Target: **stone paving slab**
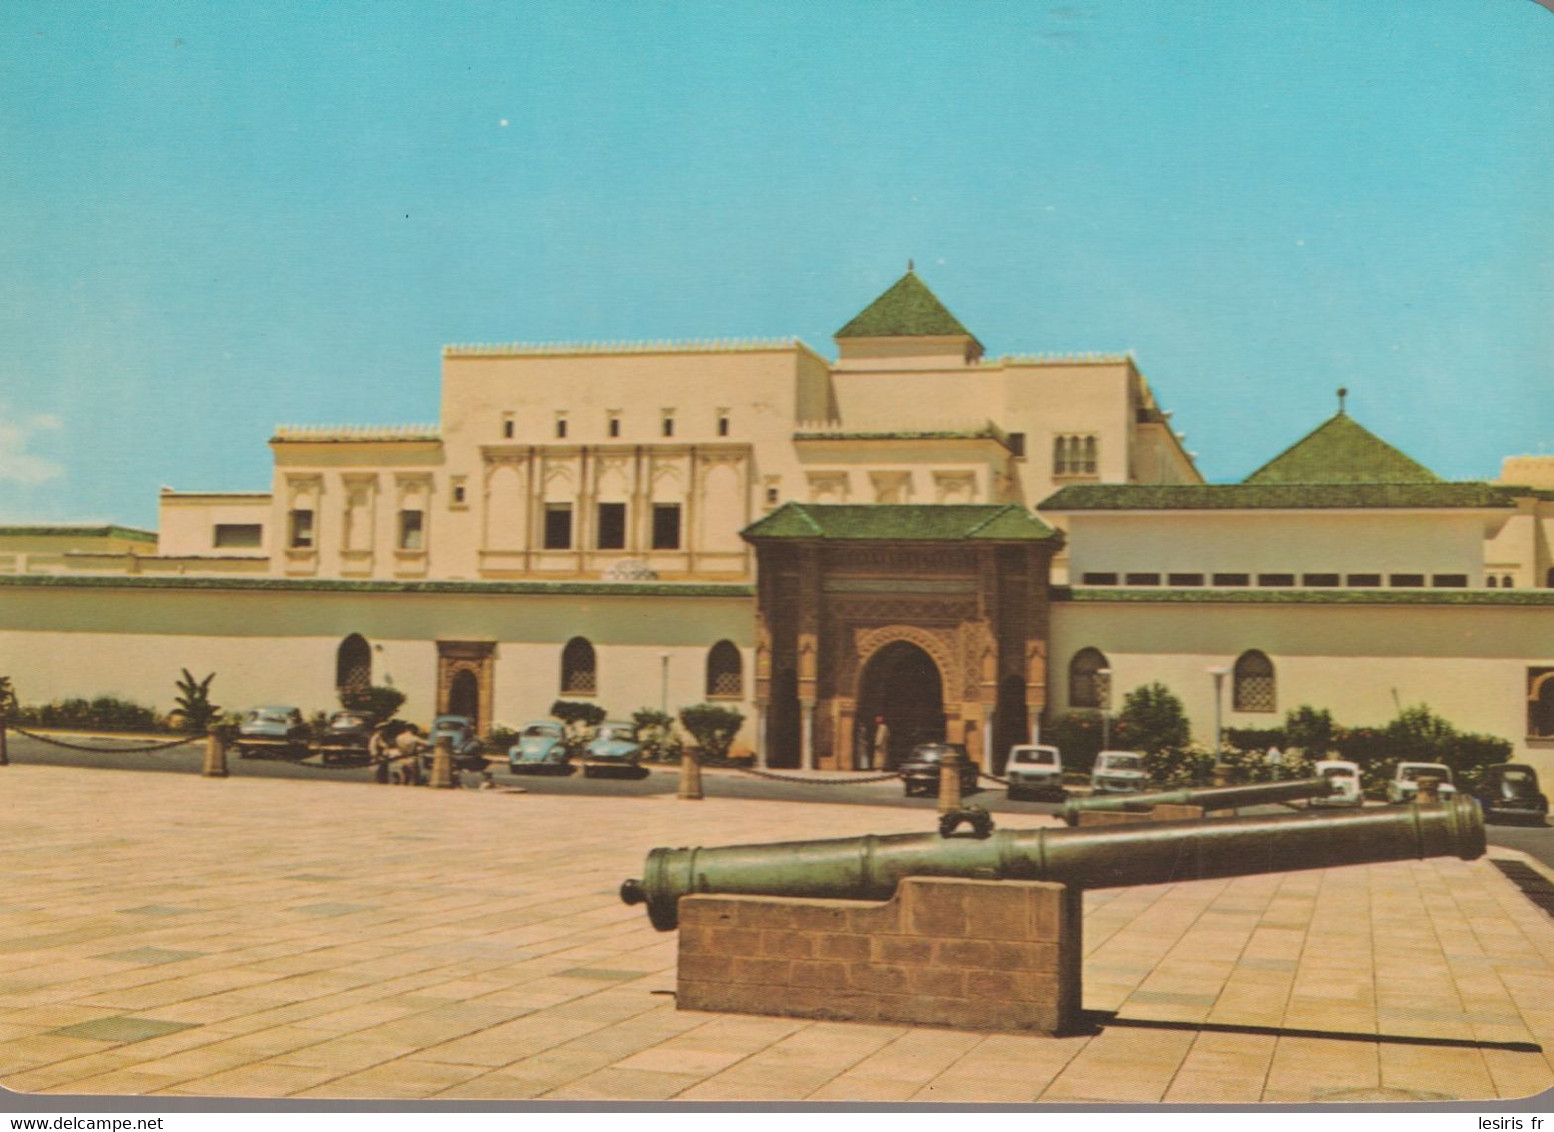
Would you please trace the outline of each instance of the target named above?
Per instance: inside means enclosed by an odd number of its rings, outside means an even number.
[[[671,796],[574,797],[13,766],[0,769],[0,852],[10,864],[0,918],[0,1083],[19,1091],[59,1094],[465,1099],[1227,1103],[1515,1098],[1554,1087],[1554,923],[1488,862],[1410,862],[1087,893],[1085,1005],[1102,1022],[1096,1033],[1057,1038],[676,1011],[674,935],[653,932],[641,910],[619,904],[617,889],[653,846],[776,841],[931,829],[933,815],[905,809],[718,799],[683,804]]]

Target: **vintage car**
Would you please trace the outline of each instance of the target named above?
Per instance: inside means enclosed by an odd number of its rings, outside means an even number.
[[[430,770],[438,740],[447,739],[451,748],[454,767],[463,770],[484,770],[486,766],[484,748],[476,734],[474,721],[470,717],[459,715],[442,715],[435,718],[422,756],[423,768]]]
[[[1393,778],[1387,783],[1387,796],[1389,803],[1404,804],[1413,802],[1417,795],[1419,786],[1418,781],[1421,777],[1434,777],[1439,779],[1438,795],[1443,802],[1457,794],[1450,769],[1441,764],[1404,761],[1397,764]]]
[[[898,765],[897,772],[902,779],[906,796],[922,793],[935,795],[939,794],[943,760],[953,751],[961,756],[959,775],[963,794],[973,792],[977,787],[979,768],[969,756],[964,745],[936,742],[920,744],[914,748],[909,756]]]
[[[1140,752],[1105,750],[1098,754],[1091,774],[1091,789],[1093,794],[1114,793],[1137,793],[1142,791],[1147,783],[1143,756]]]
[[[1480,804],[1486,821],[1523,822],[1543,826],[1549,806],[1546,796],[1541,792],[1535,768],[1524,764],[1502,764],[1485,768],[1479,783],[1473,794]]]
[[[569,756],[563,724],[555,720],[539,720],[524,725],[520,730],[518,740],[508,750],[509,769],[512,773],[563,774],[570,771]]]
[[[1061,755],[1057,747],[1040,745],[1017,745],[1011,749],[1005,771],[1008,784],[1007,795],[1011,800],[1026,797],[1043,797],[1061,801],[1067,796],[1062,781],[1063,769]]]
[[[365,713],[340,709],[330,716],[324,732],[317,743],[322,762],[328,763],[343,760],[365,759],[369,757],[375,724],[373,718]]]
[[[300,710],[293,706],[266,705],[250,709],[240,722],[234,745],[239,757],[284,757],[301,758],[308,754],[308,728]]]
[[[1320,807],[1357,807],[1363,804],[1359,766],[1352,761],[1340,760],[1321,760],[1313,764],[1313,776],[1326,779],[1332,785],[1333,793],[1325,797],[1311,798],[1309,805]]]
[[[623,721],[607,721],[599,725],[593,737],[585,747],[583,769],[586,778],[612,775],[641,776],[647,772],[638,766],[643,750],[637,738],[635,724]]]

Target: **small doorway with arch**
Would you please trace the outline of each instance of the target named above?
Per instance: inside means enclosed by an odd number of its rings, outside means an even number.
[[[464,716],[476,721],[480,719],[480,693],[478,679],[473,671],[464,668],[455,674],[449,691],[448,702],[448,714]]]
[[[474,721],[478,733],[484,735],[490,729],[495,657],[495,641],[438,641],[438,663],[437,714],[465,715]]]
[[[895,641],[880,648],[867,662],[860,679],[858,705],[858,730],[862,749],[871,753],[874,769],[894,769],[918,744],[945,740],[946,726],[942,677],[937,663],[924,649],[908,641]],[[882,751],[878,731],[881,721],[887,732]]]

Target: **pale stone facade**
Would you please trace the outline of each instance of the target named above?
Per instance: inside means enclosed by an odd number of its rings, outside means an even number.
[[[859,678],[879,652],[939,690],[938,725],[991,764],[1027,723],[1075,705],[1068,671],[1085,649],[1106,657],[1117,693],[1157,678],[1185,697],[1200,736],[1211,728],[1209,669],[1256,651],[1276,673],[1274,708],[1227,712],[1227,723],[1271,724],[1300,702],[1329,707],[1347,723],[1384,722],[1400,703],[1428,702],[1460,726],[1512,738],[1524,758],[1554,745],[1554,458],[1512,457],[1496,483],[1445,484],[1340,413],[1239,485],[1206,485],[1133,359],[1122,356],[984,358],[982,347],[911,272],[838,333],[834,362],[799,341],[449,346],[443,352],[440,421],[429,426],[278,427],[269,490],[237,494],[163,490],[157,536],[115,528],[0,528],[0,663],[29,702],[110,692],[166,706],[177,669],[216,670],[228,706],[269,701],[328,707],[343,641],[358,635],[373,649],[374,679],[393,679],[416,717],[448,709],[454,681],[473,681],[482,724],[542,717],[554,698],[594,698],[614,715],[717,698],[746,712],[742,746],[796,765],[864,766],[879,690]],[[796,603],[758,570],[750,533],[792,504],[833,518],[862,503],[906,518],[844,561],[813,535],[815,599]],[[950,505],[996,512],[1007,503],[1046,522],[1039,560],[1052,589],[1022,565],[1019,585],[1039,594],[1009,613],[1004,560],[922,543],[923,517]],[[588,681],[563,674],[562,655],[587,648],[595,666]],[[931,643],[949,637],[986,660],[944,659]],[[769,752],[776,696],[794,704]]]

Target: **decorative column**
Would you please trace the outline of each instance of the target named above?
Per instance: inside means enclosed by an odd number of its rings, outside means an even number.
[[[807,770],[815,770],[815,758],[813,742],[816,707],[815,701],[801,699],[802,731],[801,766]]]
[[[768,768],[768,732],[770,711],[766,702],[756,702],[756,757],[757,767],[764,770]]]

